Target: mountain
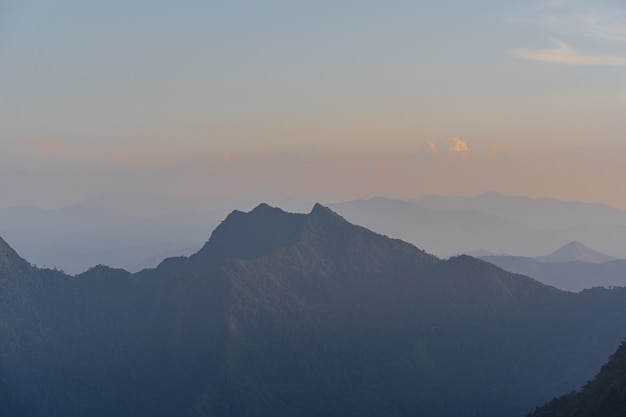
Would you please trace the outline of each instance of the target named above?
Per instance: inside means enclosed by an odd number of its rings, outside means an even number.
[[[258,200],[204,196],[172,197],[140,193],[104,193],[58,209],[44,209],[28,206],[0,208],[0,235],[9,240],[17,251],[35,265],[61,269],[71,274],[77,274],[96,264],[103,264],[136,272],[145,267],[154,267],[167,253],[176,256],[189,254],[189,248],[198,249],[212,230],[235,208],[248,210],[258,205]],[[491,192],[473,197],[426,196],[410,201],[376,198],[333,204],[329,206],[348,220],[380,233],[410,242],[437,256],[447,257],[462,253],[492,253],[536,257],[572,241],[579,241],[611,256],[626,259],[626,212],[599,204],[508,196]],[[297,200],[283,199],[271,204],[302,213],[307,211],[311,204]]]
[[[548,204],[543,204],[544,199],[532,199],[525,197],[508,197],[493,193],[474,197],[423,197],[412,201],[396,200],[377,197],[367,200],[357,200],[329,205],[348,220],[383,234],[408,241],[438,256],[446,257],[461,253],[490,252],[500,254],[514,254],[518,256],[536,257],[572,241],[579,241],[611,256],[626,259],[626,225],[621,217],[624,212],[602,205],[547,199]],[[526,206],[535,215],[524,217]]]
[[[622,342],[617,351],[610,357],[608,362],[602,367],[599,373],[578,392],[572,392],[561,397],[554,399],[545,405],[537,409],[527,417],[623,417],[626,409],[626,342]]]
[[[556,262],[563,263],[561,262],[579,261],[589,263],[602,263],[617,259],[616,258],[594,250],[576,241],[572,241],[553,252],[544,256],[536,257],[536,259],[542,262]]]
[[[493,255],[478,256],[479,258],[512,272],[529,276],[541,282],[564,290],[577,292],[587,288],[598,287],[626,286],[626,260],[616,259],[592,249],[577,242],[571,242],[566,245],[547,255],[532,258],[517,256]]]
[[[481,250],[500,253],[518,253],[531,255],[538,250],[546,251],[558,244],[558,238],[550,231],[542,231],[508,219],[472,211],[443,211],[430,209],[408,201],[376,197],[368,200],[357,200],[334,204],[329,206],[350,221],[364,226],[380,233],[407,241],[419,246],[429,252],[442,257],[447,257],[453,254]],[[516,235],[516,239],[509,238]]]
[[[197,417],[212,416],[322,415],[331,416],[521,416],[538,404],[583,385],[626,334],[626,288],[592,289],[573,295],[466,255],[443,261],[405,242],[386,237],[350,223],[326,207],[316,204],[309,214],[288,213],[262,203],[250,212],[232,211],[195,255],[165,259],[157,268],[134,273],[99,265],[77,276],[11,261],[0,275],[0,416],[87,416],[136,415]]]
[[[510,256],[480,256],[479,258],[506,270],[531,277],[543,283],[563,290],[576,292],[595,287],[626,286],[626,260],[615,260],[599,264],[579,261],[562,262],[541,262],[533,258]]]
[[[626,212],[600,203],[587,203],[575,201],[564,201],[553,198],[534,198],[522,196],[506,196],[494,191],[489,191],[476,196],[442,196],[430,195],[417,198],[412,201],[424,207],[436,210],[467,210],[479,212],[509,219],[537,228],[548,228],[567,229],[581,224],[596,225],[626,225]]]
[[[250,209],[258,205],[256,201],[233,198],[219,198],[208,196],[173,197],[141,193],[119,192],[100,194],[79,202],[55,209],[45,209],[29,206],[19,206],[0,209],[0,234],[31,262],[41,267],[59,268],[71,274],[78,274],[97,264],[105,264],[135,272],[145,267],[153,267],[165,258],[164,253],[173,256],[189,254],[189,247],[196,251],[225,216],[236,207]],[[299,210],[305,205],[301,201],[282,199],[279,204],[283,207]],[[307,210],[312,206],[307,203]]]
[[[40,267],[54,267],[75,274],[82,272],[96,264],[102,263],[135,271],[149,259],[164,252],[183,254],[190,247],[199,249],[206,237],[232,209],[223,201],[206,197],[173,198],[139,193],[108,193],[56,209],[44,209],[28,206],[22,206],[0,209],[0,234],[11,242],[21,254]]]

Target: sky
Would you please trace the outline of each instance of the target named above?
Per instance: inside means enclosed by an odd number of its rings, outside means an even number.
[[[598,201],[626,210],[626,3],[622,0],[473,1],[452,0],[437,2],[407,1],[142,1],[0,0],[0,207],[28,204],[54,208],[108,191],[136,191],[167,195],[249,195],[259,199],[296,198],[327,202],[375,196],[410,198],[426,194],[474,195],[492,189],[508,195],[549,196],[569,200]]]

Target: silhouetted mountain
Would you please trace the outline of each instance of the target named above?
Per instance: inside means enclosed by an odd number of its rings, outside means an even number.
[[[554,399],[545,405],[537,409],[527,417],[623,417],[626,412],[626,342],[622,342],[619,348],[610,358],[593,380],[589,381],[579,392],[572,392],[561,397]]]
[[[564,292],[465,255],[443,261],[402,241],[388,238],[351,224],[327,208],[317,204],[309,214],[292,214],[262,204],[249,213],[233,212],[215,229],[208,242],[194,256],[167,259],[154,269],[132,274],[100,265],[74,277],[55,270],[8,268],[0,278],[0,416],[100,416],[123,415],[179,416],[265,416],[269,415],[328,416],[520,416],[536,405],[579,386],[591,376],[626,333],[626,289],[595,289],[576,294]]]
[[[281,209],[271,207],[264,203],[247,213],[236,211],[232,212],[215,230],[209,240],[193,258],[222,259],[232,258],[237,259],[249,259],[261,256],[274,249],[296,243],[304,225],[305,216],[296,214],[287,215]],[[316,205],[312,213],[316,213],[318,205]]]
[[[153,267],[161,254],[188,255],[188,248],[199,248],[210,232],[235,208],[250,210],[258,204],[258,199],[220,199],[209,196],[171,197],[137,193],[106,193],[55,210],[24,206],[0,209],[0,235],[7,239],[21,255],[40,267],[56,267],[72,274],[81,273],[98,262],[136,272],[145,266]],[[330,205],[333,209],[350,221],[384,234],[410,242],[429,252],[441,257],[478,251],[525,256],[538,256],[572,241],[579,241],[611,256],[626,258],[626,212],[598,204],[503,196],[493,192],[474,197],[423,197],[412,202],[379,198]],[[278,203],[284,209],[303,211],[304,202],[284,199]]]
[[[578,261],[590,263],[602,263],[617,259],[613,257],[594,250],[576,241],[572,241],[553,252],[544,256],[536,257],[537,260],[543,262],[563,262]]]

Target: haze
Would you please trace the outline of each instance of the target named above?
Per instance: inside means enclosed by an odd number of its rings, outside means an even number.
[[[602,202],[626,210],[626,194],[622,192],[626,168],[623,163],[626,104],[626,7],[623,1],[494,1],[437,3],[389,1],[303,2],[88,2],[82,1],[5,1],[0,4],[0,207],[30,204],[54,208],[108,191],[137,191],[167,195],[255,195],[264,200],[288,197],[327,201],[380,195],[405,199],[425,194],[476,194],[490,189],[511,194]]]

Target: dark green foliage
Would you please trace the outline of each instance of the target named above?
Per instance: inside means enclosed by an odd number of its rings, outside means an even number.
[[[529,417],[623,417],[626,413],[626,340],[620,346],[615,354],[611,355],[608,362],[601,369],[594,379],[585,384],[579,392],[571,392],[559,398],[555,398],[545,405],[536,409]]]
[[[290,214],[263,205],[249,213],[234,212],[217,228],[203,249],[192,257],[166,260],[158,268],[135,274],[100,266],[73,278],[57,271],[35,269],[11,256],[0,276],[0,416],[126,416],[137,415],[199,417],[212,416],[461,416],[519,416],[555,395],[580,386],[626,333],[626,289],[594,290],[576,294],[563,292],[465,255],[444,262],[404,242],[387,238],[351,224],[318,204],[309,215]]]

